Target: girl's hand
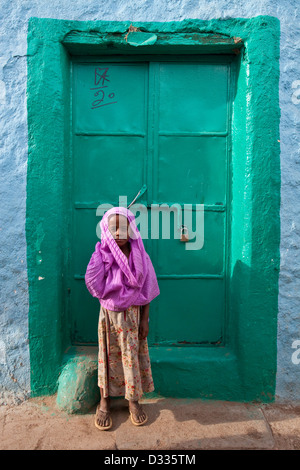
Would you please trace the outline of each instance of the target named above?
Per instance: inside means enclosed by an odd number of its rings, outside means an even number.
[[[142,318],[140,322],[139,329],[139,339],[144,339],[148,336],[149,330],[149,326],[148,319]]]

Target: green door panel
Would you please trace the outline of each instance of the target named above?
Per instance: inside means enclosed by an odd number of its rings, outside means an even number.
[[[172,201],[177,202],[214,204],[216,203],[225,203],[227,160],[226,138],[207,136],[196,137],[162,136],[159,138],[158,159],[158,172],[157,176],[158,180],[158,190],[157,195],[158,201]],[[178,201],[179,194],[185,201]]]
[[[125,195],[134,197],[143,184],[144,163],[146,155],[146,141],[144,137],[130,136],[117,136],[75,136],[74,141],[74,195],[75,201],[100,201],[100,196],[102,202],[117,202],[119,195]],[[120,161],[125,163],[120,172]]]
[[[160,97],[159,116],[159,131],[199,132],[223,132],[227,131],[227,105],[228,83],[228,65],[184,63],[162,63],[159,68],[159,81],[160,85],[159,92]]]
[[[170,218],[170,239],[166,239],[160,238],[151,242],[156,250],[157,258],[156,266],[158,275],[175,274],[199,274],[203,275],[208,274],[222,274],[224,267],[224,240],[225,220],[224,213],[220,213],[212,211],[205,211],[204,216],[204,243],[202,249],[186,250],[186,243],[180,241],[174,237],[174,216]],[[189,231],[190,243],[197,243],[196,237],[201,237],[196,231],[196,227],[194,227],[194,238],[192,238],[192,232]],[[194,223],[196,219],[195,210],[191,215]],[[159,227],[162,228],[162,222]]]
[[[96,216],[96,209],[94,210],[82,208],[77,208],[74,212],[73,225],[73,232],[72,269],[76,279],[80,276],[84,275],[87,267],[87,256],[86,249],[91,253],[94,251],[97,240],[96,235],[96,226],[99,221],[99,217]]]
[[[163,301],[157,301],[153,307],[155,314],[150,317],[149,340],[150,344],[160,344],[164,345],[184,346],[190,344],[197,344],[217,343],[222,341],[223,330],[222,328],[224,309],[224,285],[223,280],[201,279],[179,279],[175,280],[165,279],[160,281],[160,288]]]
[[[226,328],[226,281],[228,250],[228,185],[230,121],[230,63],[216,57],[207,61],[185,61],[184,57],[178,57],[178,61],[144,61],[132,58],[127,62],[118,63],[118,58],[95,61],[74,61],[72,77],[73,176],[71,233],[72,243],[70,270],[70,293],[69,304],[73,343],[97,343],[97,325],[100,306],[98,300],[91,297],[85,286],[84,276],[88,262],[98,240],[96,228],[102,217],[95,212],[100,203],[119,205],[119,196],[127,196],[128,205],[145,184],[147,189],[138,202],[146,205],[147,227],[139,220],[140,212],[136,213],[137,223],[143,234],[145,247],[151,258],[158,277],[161,294],[151,304],[149,344],[186,347],[190,345],[222,345]],[[153,204],[170,208],[173,204],[182,211],[169,213],[169,238],[163,238],[163,215],[158,213],[159,230],[154,237],[155,225],[151,208]],[[179,240],[181,223],[188,224],[189,241],[185,243]],[[201,232],[204,238],[198,249],[192,248],[194,243],[201,238]],[[204,222],[200,232],[196,220]],[[190,209],[189,217],[185,209],[188,205]]]
[[[98,300],[90,295],[86,288],[84,281],[74,280],[71,287],[72,291],[70,306],[72,313],[72,339],[74,343],[87,344],[94,344],[98,342],[97,332],[98,328],[97,329],[100,308]]]
[[[86,64],[82,65],[78,64],[73,69],[73,95],[74,129],[76,133],[85,132],[100,132],[109,134],[114,132],[137,133],[145,134],[145,130],[147,111],[147,100],[145,94],[147,90],[146,86],[147,70],[147,64],[137,63],[125,64],[107,63],[103,64]]]

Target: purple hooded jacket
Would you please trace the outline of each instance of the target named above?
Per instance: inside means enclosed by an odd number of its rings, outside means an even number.
[[[150,258],[146,251],[139,231],[136,225],[134,214],[128,209],[121,207],[113,207],[104,214],[100,223],[101,231],[101,242],[96,242],[95,249],[88,264],[85,276],[85,282],[87,288],[93,297],[97,297],[104,308],[115,311],[122,311],[133,305],[144,305],[150,302],[161,293],[160,292],[155,271]],[[111,214],[118,214],[125,215],[130,223],[129,229],[131,249],[128,260],[116,242],[108,228],[108,219]]]

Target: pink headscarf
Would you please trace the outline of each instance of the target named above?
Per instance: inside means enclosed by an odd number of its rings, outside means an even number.
[[[101,233],[101,242],[96,243],[95,250],[88,264],[85,276],[85,281],[87,288],[93,297],[97,297],[104,308],[115,311],[121,311],[133,305],[144,305],[148,303],[160,294],[160,292],[155,271],[150,258],[146,251],[139,231],[136,225],[134,214],[128,209],[121,207],[113,207],[104,214],[100,223]],[[108,219],[111,214],[118,214],[126,216],[130,224],[129,228],[131,251],[128,259],[116,242],[108,228]]]

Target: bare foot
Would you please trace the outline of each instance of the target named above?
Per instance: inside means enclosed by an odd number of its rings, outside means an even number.
[[[101,427],[106,427],[110,426],[111,422],[110,411],[110,405],[109,398],[101,398],[100,404],[99,404],[97,408],[95,420],[95,424]]]
[[[147,416],[142,407],[139,403],[138,401],[129,400],[129,410],[132,414],[132,417],[134,421],[137,425],[141,425],[145,423],[147,420],[148,419]]]

